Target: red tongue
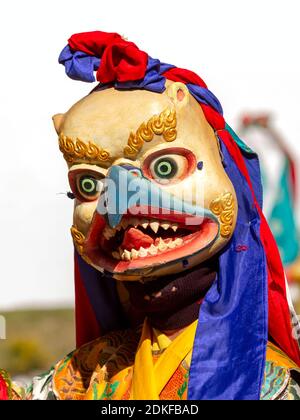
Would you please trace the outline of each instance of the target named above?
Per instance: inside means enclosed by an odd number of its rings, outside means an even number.
[[[134,228],[130,228],[130,229],[126,231],[124,237],[123,242],[121,246],[122,249],[131,251],[133,249],[139,250],[141,247],[145,248],[149,248],[153,243],[154,245],[154,240],[149,236],[145,234],[139,230]]]

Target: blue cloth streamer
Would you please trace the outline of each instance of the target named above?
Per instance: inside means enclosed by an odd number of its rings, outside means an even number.
[[[78,51],[72,52],[69,46],[67,45],[60,54],[59,59],[59,63],[65,65],[65,71],[68,76],[69,77],[74,80],[82,81],[91,83],[96,81],[94,74],[94,72],[98,70],[101,60],[96,57],[88,55],[86,53]]]
[[[223,115],[223,109],[220,102],[212,92],[206,88],[201,87],[197,85],[191,84],[187,84],[187,86],[190,92],[195,98],[199,103],[202,103],[210,106],[220,114]]]
[[[225,250],[221,253],[219,261],[220,269],[215,283],[207,295],[201,307],[198,327],[195,340],[189,383],[189,400],[259,400],[264,376],[265,359],[268,334],[268,317],[266,257],[260,238],[260,218],[256,209],[253,204],[252,194],[244,178],[237,167],[233,162],[226,148],[222,145],[222,151],[226,164],[226,171],[236,190],[239,205],[237,225],[233,238]],[[260,172],[257,157],[253,155],[246,160],[248,169],[257,195],[261,192]],[[262,198],[260,193],[258,198],[261,203]]]

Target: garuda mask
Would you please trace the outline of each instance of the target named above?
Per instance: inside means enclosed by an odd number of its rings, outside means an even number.
[[[100,84],[66,113],[54,116],[60,149],[69,166],[69,178],[75,203],[72,233],[76,250],[75,260],[78,342],[82,344],[104,332],[124,326],[124,291],[121,286],[125,283],[154,284],[170,276],[177,277],[192,272],[208,261],[218,260],[217,275],[202,303],[194,350],[189,391],[191,399],[205,399],[217,394],[222,398],[234,399],[238,388],[247,390],[249,398],[256,399],[262,376],[268,332],[287,354],[299,362],[299,347],[293,337],[283,269],[275,242],[261,211],[262,195],[257,157],[235,134],[225,122],[221,105],[200,77],[194,73],[153,59],[135,45],[114,34],[92,32],[72,36],[58,59],[71,79],[95,82],[94,71]],[[238,387],[228,385],[237,381],[247,381]],[[202,376],[195,381],[193,372],[200,372]],[[243,369],[254,373],[241,377]]]

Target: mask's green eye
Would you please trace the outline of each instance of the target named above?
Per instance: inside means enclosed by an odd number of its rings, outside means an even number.
[[[162,158],[157,160],[154,165],[153,167],[154,175],[156,178],[169,180],[173,178],[177,175],[178,171],[178,167],[177,163],[173,158],[169,157],[164,157]]]
[[[85,194],[92,195],[97,191],[97,182],[95,179],[88,177],[84,177],[80,179],[80,185],[81,189]]]
[[[165,149],[153,153],[147,156],[145,160],[142,163],[142,172],[145,177],[151,179],[160,184],[165,185],[179,183],[195,171],[197,162],[195,157],[191,151],[181,148],[168,148],[169,153],[166,153]]]
[[[90,175],[84,175],[79,178],[77,182],[77,187],[80,194],[85,198],[89,200],[91,200],[96,199],[99,194],[99,185],[98,185],[100,181]]]

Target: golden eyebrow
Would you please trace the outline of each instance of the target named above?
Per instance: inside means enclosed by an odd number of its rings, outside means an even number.
[[[109,162],[111,159],[110,153],[106,150],[101,148],[95,144],[91,142],[85,143],[79,139],[74,140],[68,137],[61,133],[59,137],[59,148],[63,155],[66,161],[70,164],[74,163],[75,160],[81,160],[89,162],[99,161],[104,162]]]
[[[162,135],[165,141],[172,142],[177,139],[177,116],[175,110],[168,108],[161,113],[161,114],[153,116],[149,121],[141,124],[136,133],[131,132],[129,137],[127,146],[124,149],[124,156],[130,159],[135,158],[142,149],[144,142],[149,142],[153,140],[155,135]],[[59,148],[68,164],[73,164],[75,160],[80,160],[88,162],[93,162],[97,161],[104,162],[110,162],[112,159],[110,153],[106,150],[91,142],[86,143],[79,139],[74,140],[67,136],[61,133],[59,137]]]
[[[144,142],[151,142],[154,138],[155,135],[162,135],[165,141],[169,142],[173,142],[177,137],[177,117],[175,109],[166,108],[161,114],[153,116],[149,121],[141,124],[136,133],[132,132],[129,137],[127,146],[124,149],[124,156],[131,159],[136,157],[141,150],[143,146]]]

